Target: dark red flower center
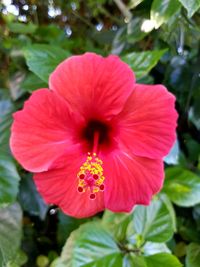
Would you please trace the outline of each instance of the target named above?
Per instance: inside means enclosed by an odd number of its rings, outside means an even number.
[[[110,143],[110,136],[111,128],[107,123],[96,120],[90,120],[87,124],[85,128],[83,129],[82,136],[85,140],[86,139],[90,147],[90,149],[92,149],[93,145],[94,136],[97,131],[99,135],[98,144],[101,145],[105,145]]]

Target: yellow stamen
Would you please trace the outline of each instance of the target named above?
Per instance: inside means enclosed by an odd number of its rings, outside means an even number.
[[[88,155],[86,161],[81,165],[80,170],[77,175],[78,179],[78,191],[81,193],[88,191],[90,192],[90,197],[91,199],[95,199],[96,195],[94,194],[98,192],[104,190],[104,182],[105,178],[103,174],[103,166],[102,168],[103,163],[101,159],[98,158],[96,153],[92,153],[88,153]]]

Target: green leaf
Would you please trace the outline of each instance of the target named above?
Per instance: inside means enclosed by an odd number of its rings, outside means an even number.
[[[137,256],[132,254],[130,255],[131,254],[126,254],[123,259],[123,267],[147,267],[145,260],[143,256]]]
[[[149,255],[153,255],[159,253],[171,253],[171,252],[165,243],[158,243],[150,242],[146,242],[144,246],[143,247],[143,251],[144,255],[149,256]]]
[[[12,113],[14,110],[13,104],[10,99],[6,89],[0,89],[0,153],[1,155],[3,151],[4,154],[9,154],[9,146],[10,128],[12,121]]]
[[[173,229],[175,233],[177,229],[176,216],[175,211],[172,203],[168,197],[167,195],[162,193],[163,194],[159,194],[159,196],[165,204],[170,214],[172,221],[173,225]]]
[[[132,9],[139,5],[142,1],[143,3],[143,0],[130,0],[129,5],[128,5],[130,9]]]
[[[15,258],[7,263],[6,267],[18,267],[25,266],[23,265],[27,262],[28,258],[26,254],[21,250],[19,250],[15,256]]]
[[[164,242],[168,240],[172,237],[174,230],[173,219],[171,214],[168,208],[165,203],[162,199],[154,199],[149,206],[146,207],[142,206],[137,206],[134,211],[133,214],[133,220],[131,224],[133,228],[134,233],[139,235],[141,236],[143,240],[147,241],[158,242]]]
[[[57,258],[51,263],[50,267],[66,267],[66,265],[62,263],[62,262],[61,258]]]
[[[0,194],[0,206],[4,205],[5,204],[9,204],[15,201],[18,191],[18,187],[20,178],[16,169],[15,165],[13,161],[10,157],[3,154],[1,154],[0,157],[0,189],[1,187]]]
[[[30,214],[35,216],[39,216],[40,219],[43,220],[45,219],[48,209],[48,207],[44,202],[42,198],[39,194],[33,181],[32,176],[31,178],[29,174],[28,176],[22,177],[22,179],[20,185],[19,200],[23,209],[24,210],[28,212]]]
[[[197,115],[196,116],[194,107],[191,107],[189,111],[189,118],[192,123],[196,126],[199,131],[200,129],[200,119],[199,115]],[[197,97],[195,97],[196,102],[197,101]],[[198,107],[199,105],[199,100],[198,102]],[[197,104],[196,105],[197,107]]]
[[[186,8],[188,13],[188,17],[192,17],[195,12],[200,8],[200,0],[179,0],[182,5]]]
[[[127,54],[121,58],[126,62],[126,63],[130,65],[135,74],[137,79],[138,79],[142,77],[148,73],[158,62],[162,56],[166,53],[167,50],[165,49],[161,50],[159,50],[140,52],[134,52]]]
[[[178,141],[177,139],[170,151],[166,157],[165,155],[164,162],[168,164],[177,165],[178,163],[180,150]]]
[[[148,34],[148,32],[143,30],[143,26],[146,20],[139,17],[136,17],[130,21],[128,25],[128,30],[127,41],[132,44],[141,40]]]
[[[64,29],[55,24],[40,24],[37,30],[36,34],[39,40],[41,40],[46,43],[46,42],[50,43],[54,45],[58,45],[60,44],[63,48],[63,44],[65,45],[70,43],[70,40],[66,38],[65,32]]]
[[[31,34],[35,32],[37,28],[37,25],[36,25],[32,23],[25,24],[25,23],[14,22],[10,22],[9,24],[8,22],[8,27],[10,31],[14,33],[27,34]]]
[[[122,260],[121,254],[119,249],[112,236],[102,227],[100,223],[94,222],[90,222],[80,226],[80,228],[76,230],[72,233],[68,239],[66,244],[63,249],[61,256],[62,262],[67,267],[77,267],[82,266],[87,267],[91,266],[95,267],[106,266],[122,266],[121,262]]]
[[[187,248],[186,261],[186,267],[199,267],[200,259],[200,245],[195,243],[190,243],[192,244],[189,244]]]
[[[147,267],[182,267],[182,265],[176,257],[170,254],[166,253],[161,253],[153,255],[146,257],[145,258],[145,262],[146,260]]]
[[[102,221],[103,224],[115,238],[116,240],[120,241],[124,241],[126,237],[126,231],[131,218],[130,214],[120,213],[114,213],[108,210],[107,209],[104,213],[104,215]]]
[[[5,208],[0,208],[0,266],[3,266],[10,261],[11,261],[16,258],[17,253],[20,245],[21,236],[22,232],[22,227],[21,223],[22,219],[22,212],[20,206],[16,203],[12,205]]]
[[[20,86],[23,91],[31,92],[38,89],[43,88],[48,88],[48,84],[39,78],[39,77],[32,73],[29,73],[26,77],[22,82]]]
[[[200,193],[199,195],[200,187],[200,177],[198,176],[194,173],[188,170],[178,167],[170,167],[172,168],[167,168],[166,173],[166,177],[164,185],[163,192],[165,192],[171,200],[171,201],[180,206],[184,207],[188,207],[193,206],[199,203],[200,203]]]
[[[98,260],[97,261],[82,265],[82,266],[87,267],[100,267],[104,266],[115,267],[121,267],[122,265],[122,256],[119,254],[110,254],[112,255],[107,255]]]
[[[158,0],[154,0],[152,4],[151,11],[151,19],[154,23],[154,25],[156,29],[158,28],[164,23],[168,22],[168,21],[170,18],[175,16],[180,10],[181,6],[178,0],[161,0],[163,1]]]
[[[66,240],[69,236],[72,231],[73,231],[86,221],[88,219],[77,219],[66,215],[61,212],[59,212],[58,215],[58,220],[59,220],[58,224],[57,237],[59,244],[63,245],[66,241]]]
[[[69,53],[61,48],[56,46],[41,44],[33,44],[35,45],[28,46],[24,49],[24,53],[28,67],[34,73],[41,79],[45,82],[47,83],[48,81],[49,76],[60,62],[67,58],[69,55]]]
[[[10,129],[12,122],[12,111],[9,111],[9,112],[0,116],[0,149],[1,153],[3,152],[5,154],[9,154],[9,145]]]

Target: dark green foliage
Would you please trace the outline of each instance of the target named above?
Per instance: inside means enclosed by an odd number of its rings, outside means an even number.
[[[103,0],[99,1],[89,0],[52,1],[12,0],[10,4],[6,1],[0,2],[0,169],[0,267],[90,267],[200,267],[200,46],[200,0],[139,0],[119,1]],[[69,217],[53,206],[47,206],[40,197],[29,174],[22,169],[11,156],[9,146],[10,126],[12,122],[12,113],[21,108],[31,92],[39,88],[47,88],[49,75],[62,60],[73,54],[80,54],[90,50],[103,55],[115,53],[128,63],[135,73],[137,81],[141,83],[163,83],[177,97],[176,107],[179,113],[176,143],[169,155],[165,158],[166,178],[162,192],[155,196],[149,207],[137,206],[131,214],[120,214],[107,211],[92,218],[79,220]]]

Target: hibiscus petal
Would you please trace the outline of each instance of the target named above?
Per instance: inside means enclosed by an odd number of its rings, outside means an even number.
[[[151,200],[152,196],[160,190],[163,184],[164,173],[163,170],[163,164],[162,160],[154,160],[130,155],[124,152],[119,153],[121,152],[110,155],[104,163],[105,177],[105,207],[115,212],[130,212],[135,204],[139,204],[148,205]]]
[[[132,94],[127,101],[123,110],[118,116],[119,132],[119,137],[120,143],[130,149],[136,155],[151,158],[160,158],[167,155],[176,138],[175,129],[176,129],[177,113],[174,107],[175,97],[167,91],[165,87],[161,85],[142,85],[136,84]]]
[[[41,89],[34,92],[24,106],[23,110],[19,111],[14,114],[14,122],[12,126],[11,133],[10,146],[13,154],[23,167],[28,170],[34,172],[39,172],[47,170],[54,160],[67,151],[72,144],[72,132],[75,131],[74,115],[73,120],[70,114],[65,100],[55,93],[47,89]]]
[[[85,53],[84,55],[78,56],[73,56],[62,62],[50,76],[50,89],[56,91],[66,99],[72,109],[81,113],[85,116],[99,116],[105,118],[109,118],[109,117],[119,113],[122,109],[125,102],[131,93],[132,91],[135,80],[133,72],[126,63],[122,62],[117,56],[112,55],[106,58],[100,56],[93,53]]]
[[[79,218],[92,216],[98,212],[104,210],[104,193],[99,191],[96,195],[96,199],[92,200],[90,198],[90,192],[79,193],[77,189],[78,183],[77,173],[79,172],[80,166],[84,163],[85,159],[81,154],[81,151],[74,149],[73,153],[66,154],[58,159],[51,170],[44,172],[35,174],[34,179],[36,186],[38,190],[44,199],[46,203],[58,205],[63,211],[65,213],[71,216]]]

